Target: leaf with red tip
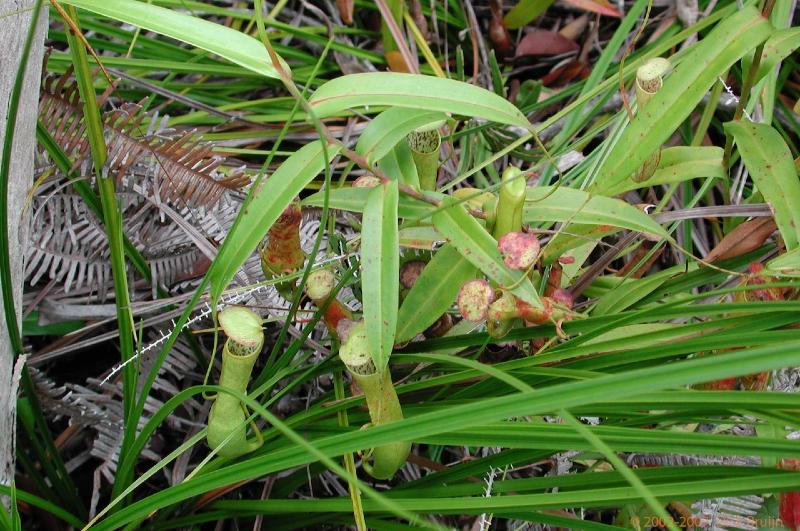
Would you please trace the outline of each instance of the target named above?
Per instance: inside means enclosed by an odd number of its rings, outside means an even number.
[[[603,15],[621,18],[621,14],[612,6],[608,0],[564,0],[564,2],[574,7]]]

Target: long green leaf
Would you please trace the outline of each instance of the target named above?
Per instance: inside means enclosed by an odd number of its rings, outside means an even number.
[[[627,180],[621,182],[615,187],[608,189],[603,189],[603,193],[610,196],[617,195],[630,190],[659,185],[677,183],[701,177],[722,178],[726,176],[722,163],[723,149],[715,146],[690,147],[684,146],[676,146],[662,150],[661,157],[658,168],[650,178],[642,182]]]
[[[497,95],[482,88],[459,81],[415,74],[393,73],[364,73],[343,76],[328,82],[320,87],[309,101],[317,116],[321,118],[337,115],[350,108],[362,108],[366,106],[395,106],[429,111],[444,112],[484,119],[500,123],[519,126],[527,128],[529,123],[525,116],[511,103]]]
[[[777,31],[765,42],[758,71],[754,82],[758,81],[766,75],[782,61],[800,47],[800,27],[793,27]]]
[[[393,348],[396,329],[399,297],[399,266],[397,209],[399,192],[397,181],[391,181],[370,190],[364,210],[362,233],[362,250],[361,254],[364,318],[373,361],[379,373],[387,366]]]
[[[446,311],[453,305],[457,294],[464,282],[475,277],[476,268],[450,245],[446,245],[440,249],[426,266],[403,301],[398,314],[396,341],[400,343],[410,340],[430,326]]]
[[[790,150],[783,138],[776,130],[767,125],[741,121],[725,123],[725,130],[733,136],[746,167],[772,211],[776,223],[783,237],[788,251],[797,248],[800,240],[800,183]]]
[[[419,178],[417,170],[413,160],[411,150],[406,143],[401,143],[397,145],[378,161],[378,168],[387,176],[413,188],[419,189]]]
[[[536,18],[547,10],[554,2],[554,0],[519,0],[515,6],[505,15],[503,21],[506,27],[510,29],[516,29],[521,28]]]
[[[322,141],[315,141],[304,146],[284,161],[274,173],[262,182],[259,189],[254,192],[251,200],[239,214],[233,227],[229,232],[207,274],[210,281],[212,298],[215,302],[232,279],[238,269],[257,247],[269,229],[286,207],[315,176],[321,172],[329,161],[324,161]],[[329,145],[327,149],[329,158],[333,158],[338,152],[337,146]]]
[[[400,107],[393,107],[376,116],[366,127],[359,138],[356,148],[357,152],[367,157],[369,163],[373,164],[391,151],[397,143],[403,140],[411,132],[418,128],[434,124],[447,118],[446,114],[436,111],[412,110]]]
[[[134,0],[63,0],[64,3],[179,40],[199,48],[216,54],[236,64],[267,77],[278,78],[264,46],[256,39],[229,27],[148,3]],[[289,66],[283,63],[284,69],[289,72]]]
[[[687,54],[644,109],[640,109],[636,116],[623,133],[601,168],[592,190],[600,192],[616,188],[633,174],[673,133],[682,122],[690,115],[706,93],[722,74],[748,51],[756,47],[770,36],[773,27],[752,6],[748,6],[721,22]]]
[[[399,440],[420,439],[427,436],[512,417],[545,414],[563,408],[571,409],[591,403],[643,395],[663,389],[800,364],[800,341],[794,340],[762,348],[749,348],[734,352],[628,371],[583,381],[559,385],[440,409],[381,426],[316,440],[313,445],[328,455],[337,455]],[[158,509],[221,486],[311,462],[315,459],[304,448],[289,446],[198,476],[175,487],[163,490],[127,506],[98,524],[95,529],[102,531],[113,529],[147,515]],[[185,400],[185,396],[200,391],[188,390],[175,397],[175,401]],[[664,494],[654,486],[653,493],[658,496]]]
[[[397,502],[400,507],[422,513],[463,515],[490,512],[501,514],[506,511],[541,509],[606,507],[629,503],[639,499],[634,487],[621,486],[611,488],[585,489],[529,494],[511,494],[504,496],[470,496],[451,498],[398,498]],[[687,481],[674,481],[667,483],[652,485],[652,493],[662,499],[692,501],[700,498],[729,496],[776,491],[791,491],[800,481],[800,472],[777,474],[770,471],[745,478],[733,478]],[[315,512],[347,512],[352,509],[348,498],[317,500],[228,500],[216,502],[213,506],[230,510],[240,510],[244,514],[269,514]],[[364,511],[382,511],[379,504],[370,500],[364,502]]]
[[[737,436],[621,427],[605,426],[592,426],[590,430],[620,451],[633,452],[659,452],[684,454],[688,453],[710,455],[740,455],[781,456],[797,452],[797,442],[784,439],[768,439],[748,440]],[[419,443],[460,446],[465,445],[539,449],[558,451],[567,449],[592,450],[590,445],[568,425],[548,424],[539,424],[527,422],[504,422],[478,426],[419,439]]]
[[[331,190],[329,194],[329,208],[354,212],[363,212],[370,189],[355,187],[344,187]],[[423,218],[430,215],[435,206],[406,195],[400,195],[398,205],[398,215],[402,218]],[[324,196],[323,192],[317,192],[303,199],[301,204],[305,206],[311,206],[322,207]],[[434,194],[429,191],[429,195]]]
[[[783,254],[775,258],[768,263],[768,269],[777,274],[795,277],[800,275],[800,247]]]
[[[640,300],[657,289],[668,280],[669,276],[676,273],[669,271],[667,272],[661,272],[639,279],[627,279],[620,285],[608,291],[599,301],[593,312],[596,315],[606,315],[619,312],[624,310],[635,304]]]
[[[621,200],[602,196],[563,186],[556,187],[532,187],[527,190],[522,220],[529,223],[534,221],[571,222],[588,225],[608,225],[660,236],[667,237],[666,231],[644,212]]]
[[[432,216],[434,226],[449,240],[452,245],[462,256],[485,274],[502,288],[508,289],[520,298],[537,308],[541,308],[542,304],[538,294],[524,272],[512,270],[506,266],[498,249],[497,242],[476,219],[469,215],[461,205],[452,200],[447,200],[451,205],[439,211]]]

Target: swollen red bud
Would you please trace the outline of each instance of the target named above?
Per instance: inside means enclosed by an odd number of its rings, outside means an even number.
[[[459,292],[457,300],[457,305],[462,316],[469,321],[478,322],[486,319],[489,307],[495,299],[494,291],[486,280],[478,279],[466,282],[462,287]]]
[[[511,269],[520,270],[525,270],[532,266],[535,262],[539,254],[540,246],[538,239],[535,235],[522,232],[510,232],[501,237],[498,243],[498,247],[503,257],[505,265]]]

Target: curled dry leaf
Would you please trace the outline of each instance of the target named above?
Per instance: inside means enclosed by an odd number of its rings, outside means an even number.
[[[337,0],[336,2],[339,13],[343,23],[347,25],[352,25],[353,21],[354,5],[354,0]]]
[[[586,63],[579,60],[574,60],[556,68],[541,78],[541,82],[547,88],[558,87],[565,85],[576,78],[581,79],[587,78],[591,72]]]
[[[452,328],[454,323],[450,314],[445,313],[433,324],[423,332],[424,336],[427,338],[436,338],[445,336]]]
[[[579,49],[579,45],[571,39],[557,32],[537,29],[527,33],[522,39],[516,49],[515,57],[530,56],[548,56],[559,55],[572,52],[577,52]]]
[[[460,290],[457,299],[457,305],[462,316],[469,321],[478,322],[486,319],[489,307],[495,299],[494,291],[486,280],[476,279],[465,283]]]
[[[527,269],[534,264],[539,254],[540,246],[538,239],[535,235],[522,232],[512,232],[501,237],[498,243],[498,247],[503,257],[505,265],[511,269],[519,270],[523,270]]]
[[[589,22],[589,15],[584,14],[563,26],[558,32],[562,36],[572,40],[577,40],[579,36],[581,36],[587,27]]]
[[[761,217],[748,220],[737,226],[718,243],[708,254],[704,259],[706,262],[714,262],[743,255],[760,247],[766,240],[772,234],[778,229],[772,217]]]

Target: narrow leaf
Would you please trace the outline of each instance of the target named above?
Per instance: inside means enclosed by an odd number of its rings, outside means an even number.
[[[610,4],[608,0],[563,0],[568,4],[574,7],[599,14],[619,18],[621,18],[620,13]]]
[[[387,176],[411,187],[419,190],[420,184],[417,169],[414,163],[411,150],[405,142],[398,144],[383,157],[379,160],[378,165],[379,169]]]
[[[364,316],[373,361],[379,373],[387,366],[393,347],[397,320],[399,292],[399,265],[397,208],[398,204],[398,184],[395,180],[370,189],[364,211],[362,233],[362,285]]]
[[[599,191],[614,189],[631,176],[672,134],[689,115],[720,76],[747,52],[768,38],[772,29],[770,24],[753,6],[748,6],[721,22],[687,54],[644,109],[640,110],[625,130],[599,171],[597,180],[592,187]]]
[[[800,276],[800,248],[796,248],[775,258],[768,263],[767,268],[769,271],[779,275],[786,276],[796,277]]]
[[[405,298],[399,311],[396,341],[400,343],[410,340],[433,324],[440,316],[452,306],[460,288],[468,280],[475,278],[476,268],[451,245],[446,245],[440,249],[426,266]]]
[[[436,124],[446,119],[447,115],[441,112],[409,109],[400,107],[392,107],[375,117],[366,127],[359,138],[356,148],[357,152],[367,157],[371,165],[386,155],[411,132],[419,128]]]
[[[800,212],[797,207],[800,203],[800,184],[790,151],[782,136],[774,129],[767,125],[741,121],[735,121],[724,124],[726,131],[734,137],[745,165],[761,193],[773,212],[775,221],[789,251],[796,248],[800,242]]]
[[[432,217],[434,225],[450,242],[457,251],[502,288],[506,288],[523,300],[538,308],[542,307],[539,297],[532,284],[523,271],[510,270],[504,263],[497,246],[497,242],[476,219],[469,215],[463,207],[453,202],[450,206],[436,213]]]
[[[329,207],[335,209],[363,213],[370,190],[369,188],[346,187],[330,190],[329,195]],[[434,209],[433,205],[405,195],[401,195],[398,204],[398,213],[400,218],[423,218],[429,215]],[[301,203],[304,206],[315,206],[320,208],[323,204],[324,196],[323,192],[317,192],[303,199]]]
[[[517,29],[522,27],[532,21],[547,10],[554,2],[554,0],[519,0],[515,6],[506,14],[503,20],[504,25],[509,29]]]
[[[257,247],[269,229],[288,205],[313,178],[323,170],[328,161],[324,161],[322,144],[319,140],[308,144],[287,158],[271,176],[263,180],[258,190],[254,192],[251,200],[239,213],[233,227],[229,232],[207,274],[210,281],[212,300],[216,301],[232,279],[239,268]],[[328,156],[332,159],[339,150],[334,146],[327,146]]]
[[[264,45],[256,39],[226,26],[145,2],[133,0],[62,0],[67,4],[179,40],[218,55],[247,69],[270,78],[278,78],[277,73],[273,67]],[[290,73],[288,65],[282,62],[283,69]]]
[[[724,178],[726,174],[722,165],[723,149],[715,146],[690,147],[684,146],[678,146],[663,149],[658,167],[650,178],[642,182],[637,182],[627,178],[612,188],[599,187],[597,191],[609,196],[617,195],[630,190],[665,184],[677,183],[701,177]]]
[[[455,80],[414,74],[394,73],[369,73],[346,75],[327,82],[318,89],[308,102],[320,118],[334,116],[350,108],[361,108],[367,106],[393,106],[431,111],[444,112],[480,118],[500,123],[519,126],[527,128],[529,123],[525,116],[512,104],[503,98],[482,88]]]
[[[621,200],[610,198],[563,186],[557,187],[533,187],[528,189],[523,214],[523,221],[528,223],[536,221],[561,222],[569,222],[588,225],[608,225],[659,236],[668,237],[664,229],[644,212]]]
[[[800,47],[800,27],[793,27],[777,31],[767,40],[764,46],[758,71],[754,83],[762,78],[782,61]]]

